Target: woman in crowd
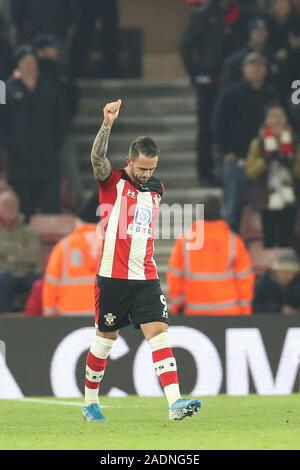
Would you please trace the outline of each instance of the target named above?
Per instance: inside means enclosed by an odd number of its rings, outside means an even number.
[[[272,247],[276,246],[283,247],[293,246],[296,209],[296,194],[295,187],[300,178],[300,148],[296,141],[295,137],[284,110],[280,105],[273,105],[268,109],[264,123],[257,138],[252,141],[246,161],[246,172],[248,177],[254,181],[251,196],[255,208],[261,210],[265,247]]]

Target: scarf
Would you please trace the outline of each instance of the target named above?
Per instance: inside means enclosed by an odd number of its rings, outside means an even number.
[[[233,5],[229,8],[229,10],[223,13],[223,19],[224,23],[228,26],[230,26],[236,23],[240,17],[241,11],[240,7],[237,1],[235,1]]]
[[[289,128],[286,128],[281,134],[278,143],[278,138],[274,135],[272,129],[266,126],[263,130],[263,147],[266,155],[269,156],[274,152],[278,152],[279,154],[288,158],[291,158],[293,154],[293,139],[292,134]]]

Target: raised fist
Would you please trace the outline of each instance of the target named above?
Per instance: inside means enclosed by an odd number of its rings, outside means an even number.
[[[103,110],[104,118],[104,125],[107,126],[112,125],[113,123],[118,117],[122,102],[119,98],[117,101],[106,104],[106,105]]]

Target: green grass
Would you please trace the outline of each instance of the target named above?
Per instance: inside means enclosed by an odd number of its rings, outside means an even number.
[[[34,403],[18,401],[0,400],[0,449],[99,449],[103,450],[124,449],[150,449],[173,450],[188,449],[300,449],[300,395],[264,397],[252,395],[245,397],[234,397],[220,396],[203,398],[203,407],[197,416],[176,422],[168,422],[167,417],[167,407],[164,398],[145,398],[137,397],[115,398],[102,398],[101,403],[105,406],[103,410],[108,418],[106,423],[87,423],[83,421],[80,407],[40,403]]]

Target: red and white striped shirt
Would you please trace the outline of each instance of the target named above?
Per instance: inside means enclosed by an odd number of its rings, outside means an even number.
[[[131,179],[125,170],[113,169],[111,175],[103,182],[98,181],[99,187],[100,220],[103,242],[100,259],[99,275],[105,277],[112,278],[138,280],[149,280],[158,279],[156,264],[153,258],[154,248],[155,223],[158,217],[160,202],[163,192],[163,185],[158,179],[151,177],[145,184],[141,184]]]

